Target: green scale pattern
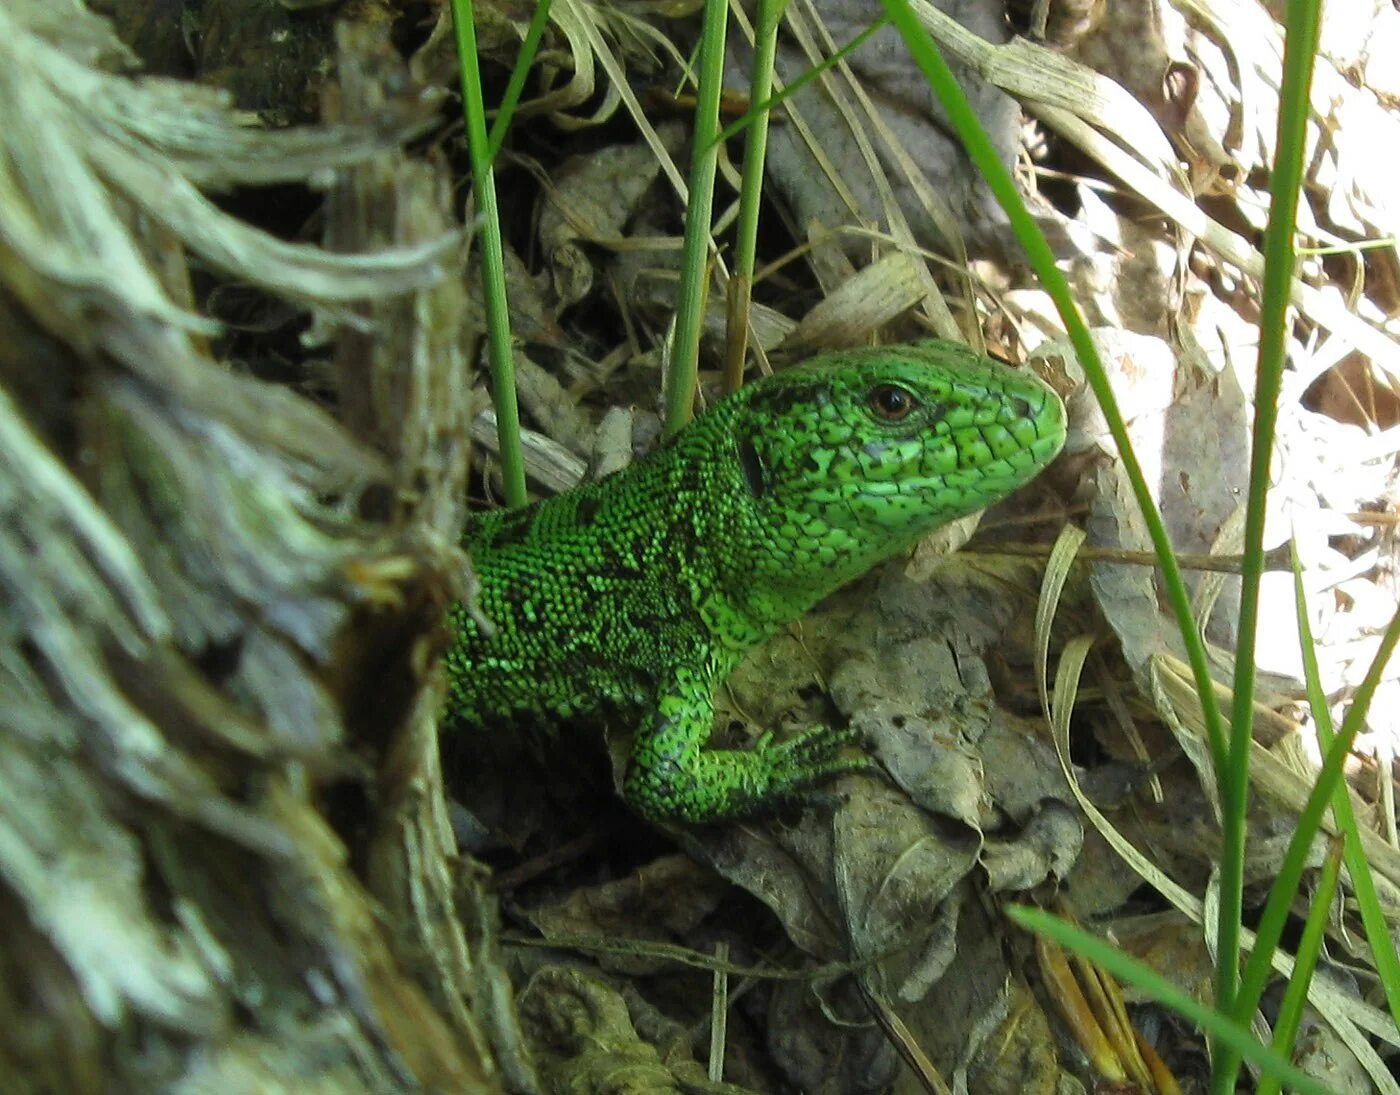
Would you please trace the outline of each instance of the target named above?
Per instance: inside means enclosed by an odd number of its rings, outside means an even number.
[[[488,635],[459,604],[451,611],[457,639],[447,655],[450,685],[446,717],[454,727],[563,727],[566,723],[601,720],[636,729],[624,793],[634,809],[652,821],[704,824],[819,795],[815,787],[833,776],[868,767],[866,758],[841,755],[850,732],[819,726],[779,743],[764,738],[751,750],[704,750],[713,723],[713,693],[743,654],[832,592],[945,523],[1002,499],[1038,474],[1060,452],[1066,432],[1063,404],[1047,385],[951,342],[931,342],[828,354],[745,387],[698,418],[657,452],[616,474],[520,510],[491,512],[475,518],[465,534],[480,584],[477,606],[495,626]]]

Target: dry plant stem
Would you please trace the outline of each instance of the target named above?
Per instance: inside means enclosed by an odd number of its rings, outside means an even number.
[[[924,310],[931,327],[940,337],[968,342],[980,349],[980,331],[974,331],[970,338],[959,327],[927,265],[912,259],[920,250],[903,209],[892,188],[880,156],[866,130],[878,136],[888,157],[895,163],[955,256],[949,269],[966,278],[967,264],[959,220],[930,184],[914,158],[908,154],[843,58],[834,71],[821,76],[824,90],[848,121],[849,130],[880,196],[881,213],[898,250],[893,257],[908,264],[919,285]],[[795,3],[787,10],[788,26],[811,61],[839,54],[812,0],[804,0],[805,16]],[[867,218],[833,167],[827,163],[819,141],[809,128],[802,129],[805,141],[854,216],[863,223]],[[796,103],[790,111],[795,123],[801,116]]]
[[[1121,549],[1082,547],[1076,553],[1075,560],[1087,562],[1108,562],[1157,568],[1160,562],[1154,553]],[[1178,553],[1176,557],[1179,565],[1185,570],[1231,574],[1240,574],[1243,556]],[[959,549],[963,554],[986,555],[1004,555],[1042,559],[1048,557],[1050,549],[1042,545],[1009,543],[984,545],[973,543]],[[1287,544],[1267,552],[1264,558],[1264,570],[1286,571],[1290,569]]]
[[[722,968],[733,978],[761,981],[797,982],[811,984],[852,973],[855,967],[849,962],[832,962],[789,969],[773,966],[743,966],[728,962],[721,967],[712,953],[694,951],[681,945],[634,940],[620,941],[616,937],[552,934],[547,938],[504,933],[502,938],[505,943],[523,948],[576,950],[585,954],[606,956],[641,957],[674,963],[681,968],[712,972]],[[709,1015],[697,1021],[696,1030],[708,1031]]]
[[[1120,1084],[1129,1079],[1084,992],[1083,987],[1076,978],[1067,953],[1060,945],[1041,935],[1034,940],[1038,973],[1062,1020],[1069,1029],[1097,1074],[1108,1082]],[[1060,914],[1070,919],[1062,909]]]
[[[1254,1040],[1248,1028],[1235,1024],[1219,1012],[1201,1003],[1144,963],[1127,955],[1100,938],[1074,926],[1043,910],[1012,905],[1007,911],[1010,918],[1026,930],[1046,936],[1100,966],[1117,978],[1133,985],[1167,1007],[1197,1024],[1218,1040],[1230,1046],[1271,1073],[1282,1077],[1299,1090],[1314,1095],[1327,1095],[1327,1089],[1319,1082],[1293,1066],[1283,1054]]]
[[[709,1081],[719,1083],[723,1077],[724,1055],[729,1007],[728,973],[725,967],[729,961],[729,945],[725,942],[720,942],[715,945],[714,955],[716,966],[712,979],[710,1037],[710,1049],[707,1072]]]
[[[629,116],[656,159],[682,206],[689,201],[688,187],[681,173],[632,88],[627,72],[594,23],[593,9],[575,0],[555,0],[553,10],[555,21],[568,38],[575,52],[589,55],[587,70],[590,74],[594,71],[593,59],[602,67],[608,78],[610,91],[616,93],[626,107]],[[594,93],[591,78],[586,86],[584,98]]]
[[[915,1080],[928,1095],[953,1095],[953,1089],[942,1076],[934,1063],[924,1051],[917,1038],[907,1027],[893,1008],[869,985],[864,977],[859,977],[857,984],[870,1012],[889,1040],[909,1068]]]

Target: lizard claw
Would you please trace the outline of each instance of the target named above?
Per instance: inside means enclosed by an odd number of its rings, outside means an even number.
[[[839,796],[813,790],[814,786],[846,774],[872,771],[875,767],[871,759],[863,754],[850,756],[840,755],[845,746],[856,743],[860,736],[854,729],[816,726],[774,745],[761,738],[753,753],[762,759],[767,778],[766,798],[811,802],[817,799],[839,801]]]
[[[840,775],[874,771],[874,764],[864,753],[842,752],[859,737],[854,729],[817,726],[777,743],[765,732],[749,750],[701,750],[685,734],[661,732],[639,737],[624,785],[624,793],[639,814],[659,823],[681,822],[695,824],[763,813],[792,802],[835,806],[842,799],[819,786]]]

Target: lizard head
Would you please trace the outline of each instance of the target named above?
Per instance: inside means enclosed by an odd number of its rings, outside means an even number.
[[[997,502],[1033,478],[1058,454],[1066,438],[1065,412],[1059,397],[1035,376],[995,363],[957,343],[929,343],[833,353],[740,390],[733,437],[761,542],[757,563],[770,580],[791,577],[793,587],[822,586],[819,597],[946,522]]]

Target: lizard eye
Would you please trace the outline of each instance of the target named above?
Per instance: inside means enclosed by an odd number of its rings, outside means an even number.
[[[917,405],[915,397],[906,389],[894,384],[881,384],[872,389],[868,396],[869,407],[876,416],[888,422],[898,422],[907,417]]]

